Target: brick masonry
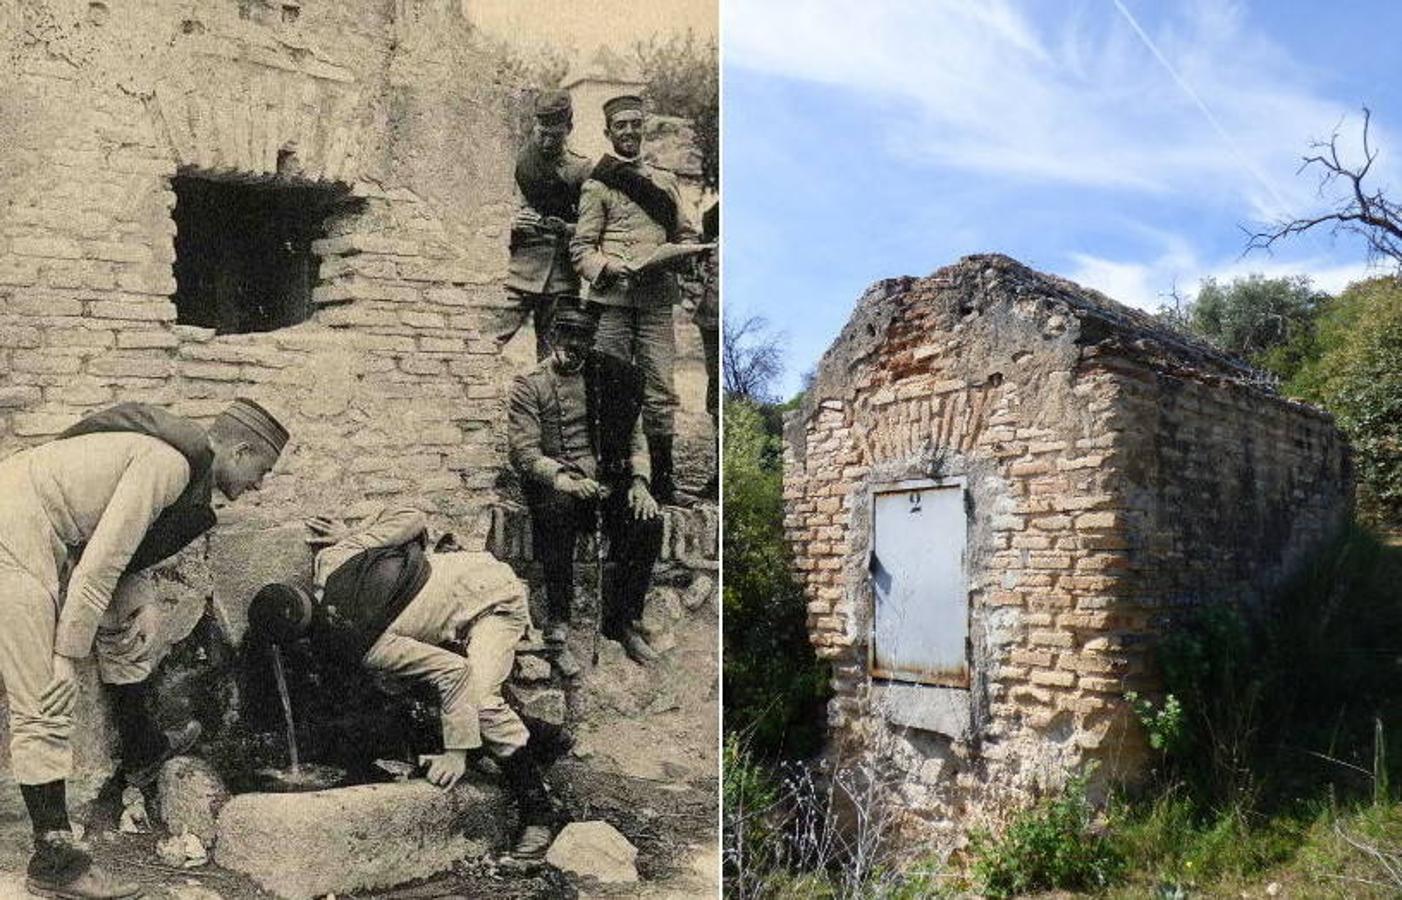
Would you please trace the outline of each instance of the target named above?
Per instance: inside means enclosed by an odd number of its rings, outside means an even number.
[[[786,424],[785,525],[808,601],[810,635],[819,656],[832,662],[834,697],[829,705],[830,751],[838,761],[879,760],[898,772],[893,798],[911,835],[952,844],[970,825],[993,822],[1092,762],[1099,782],[1142,775],[1147,745],[1123,698],[1125,690],[1155,691],[1152,646],[1184,610],[1205,604],[1259,602],[1341,523],[1351,504],[1348,448],[1325,413],[1278,396],[1246,366],[1095,293],[997,256],[973,256],[924,278],[880,281],[864,294],[849,324],[825,355],[804,405]],[[867,673],[872,594],[866,570],[874,486],[904,479],[961,476],[966,484],[969,689],[913,687],[954,702],[962,721],[939,732],[894,724],[893,689]]]
[[[248,0],[213,3],[48,0],[21,4],[0,2],[0,75],[8,86],[0,116],[0,457],[48,439],[87,413],[123,399],[157,403],[206,423],[234,396],[250,396],[277,412],[294,438],[262,491],[220,511],[220,526],[142,588],[170,597],[171,619],[191,626],[207,597],[237,633],[246,574],[217,547],[239,546],[249,558],[302,566],[300,542],[284,525],[314,514],[360,515],[378,504],[405,501],[424,506],[469,549],[482,549],[517,491],[505,457],[505,394],[521,362],[492,339],[513,317],[502,288],[513,199],[511,170],[522,95],[507,84],[453,1],[420,0],[288,3]],[[321,266],[309,321],[268,333],[225,335],[176,323],[172,176],[183,174],[255,182],[278,176],[342,186],[347,194],[313,247]],[[80,766],[104,765],[101,730],[80,747]],[[684,393],[687,421],[708,426],[698,389]],[[700,354],[694,326],[677,326],[695,366]],[[691,435],[704,454],[709,437]]]

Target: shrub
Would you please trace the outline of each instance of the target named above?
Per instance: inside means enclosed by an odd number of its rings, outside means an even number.
[[[1003,898],[1038,890],[1085,890],[1106,888],[1119,877],[1123,867],[1122,859],[1109,840],[1093,828],[1092,807],[1086,796],[1086,782],[1083,775],[1072,779],[1059,795],[1045,800],[1017,816],[998,838],[985,833],[974,834],[972,842],[974,858],[972,870],[978,889],[988,897]]]

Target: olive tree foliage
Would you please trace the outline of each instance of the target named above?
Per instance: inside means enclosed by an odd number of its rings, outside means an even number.
[[[1358,483],[1360,512],[1375,523],[1394,529],[1402,527],[1402,276],[1383,276],[1354,283],[1325,306],[1318,319],[1317,334],[1311,356],[1287,385],[1288,392],[1310,399],[1333,413],[1353,448]]]
[[[633,54],[646,87],[645,92],[654,112],[692,119],[697,147],[701,154],[703,179],[708,188],[718,189],[720,174],[719,110],[719,50],[716,38],[701,39],[689,28],[685,33],[674,33],[664,37],[656,35],[634,44]]]
[[[1204,280],[1194,301],[1187,307],[1185,316],[1188,329],[1224,350],[1240,356],[1280,377],[1290,378],[1311,352],[1316,314],[1328,295],[1314,289],[1309,278],[1303,275],[1275,278],[1252,274],[1224,285],[1211,278]]]

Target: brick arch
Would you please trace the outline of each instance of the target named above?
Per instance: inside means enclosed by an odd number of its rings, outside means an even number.
[[[197,54],[190,73],[157,81],[151,106],[160,133],[166,137],[177,165],[210,172],[269,177],[279,172],[279,154],[293,152],[300,177],[318,181],[353,181],[359,143],[356,115],[361,93],[351,71],[313,57],[282,56],[262,48],[244,46],[234,57]]]

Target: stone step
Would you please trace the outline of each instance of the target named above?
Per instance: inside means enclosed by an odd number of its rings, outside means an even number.
[[[449,870],[456,861],[485,855],[504,844],[510,819],[503,791],[496,785],[465,781],[448,793],[421,780],[356,786],[296,794],[251,793],[233,796],[218,814],[214,859],[219,866],[247,875],[264,889],[288,900],[300,900],[386,888]]]

